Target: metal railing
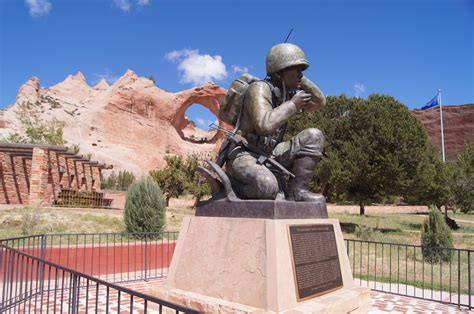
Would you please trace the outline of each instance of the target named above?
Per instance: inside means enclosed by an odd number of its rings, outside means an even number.
[[[49,234],[29,236],[0,240],[5,246],[18,249],[20,251],[42,259],[47,260],[73,270],[111,282],[127,282],[162,278],[166,277],[178,236],[178,232],[144,233],[92,233],[62,234]]]
[[[0,312],[65,312],[69,313],[107,311],[119,312],[126,311],[131,313],[138,312],[173,310],[174,312],[199,313],[191,309],[168,302],[117,284],[117,283],[162,278],[167,275],[167,270],[174,248],[176,233],[164,233],[156,234],[147,233],[135,234],[81,234],[43,235],[22,237],[0,240],[0,277],[2,281],[0,288]],[[163,261],[159,263],[160,255]]]
[[[438,249],[438,256],[443,256],[442,261],[432,262],[423,256],[423,246],[398,244],[346,239],[345,243],[355,282],[361,285],[366,286],[374,290],[449,304],[468,307],[470,309],[474,308],[473,284],[472,259],[474,255],[474,251],[465,249],[443,248]]]
[[[0,306],[0,312],[44,312],[55,311],[72,313],[87,312],[109,311],[110,310],[118,312],[125,311],[132,313],[139,311],[146,313],[151,309],[157,310],[161,313],[165,309],[173,310],[177,313],[199,313],[194,310],[171,303],[107,281],[87,275],[9,247],[0,244],[0,256],[3,268],[2,299]]]
[[[0,277],[2,281],[0,288],[0,311],[20,306],[32,309],[23,303],[27,301],[35,306],[50,305],[54,308],[62,306],[78,308],[89,308],[84,299],[92,300],[92,307],[98,292],[105,296],[106,300],[138,305],[148,304],[143,294],[116,285],[120,283],[144,281],[166,277],[178,236],[178,232],[165,232],[161,233],[140,233],[50,234],[29,236],[0,240]],[[354,240],[345,240],[346,248],[355,282],[379,291],[473,308],[474,299],[472,286],[473,282],[472,261],[474,250],[444,248],[445,263],[429,263],[423,255],[421,246]],[[61,303],[56,299],[61,295]]]

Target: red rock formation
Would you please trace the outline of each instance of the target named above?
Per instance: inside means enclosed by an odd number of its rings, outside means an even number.
[[[474,143],[474,104],[465,104],[467,105],[443,106],[443,123],[445,146],[446,154],[448,158],[454,158],[464,147],[466,143]],[[412,110],[413,114],[419,119],[426,129],[430,142],[441,149],[440,115],[439,107],[426,110]]]
[[[55,118],[65,122],[64,137],[69,145],[78,144],[82,154],[92,153],[94,159],[113,165],[116,170],[127,169],[139,175],[164,165],[164,157],[168,154],[186,155],[193,152],[205,154],[216,152],[223,138],[221,133],[203,131],[192,127],[185,115],[186,109],[193,104],[200,104],[207,108],[217,116],[220,101],[225,97],[226,90],[212,83],[176,93],[167,92],[155,86],[151,80],[137,76],[133,71],[129,70],[111,86],[104,79],[93,87],[89,86],[83,74],[70,75],[64,81],[45,89],[39,89],[39,79],[33,78],[25,83],[20,89],[16,104],[4,110],[3,119],[7,127],[0,129],[0,134],[5,136],[11,132],[22,132],[21,125],[15,112],[19,109],[18,103],[29,101],[36,104],[33,109],[40,114],[41,118],[48,120]]]

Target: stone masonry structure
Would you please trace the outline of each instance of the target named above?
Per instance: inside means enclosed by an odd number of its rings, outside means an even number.
[[[43,146],[23,144],[9,144],[1,143],[0,148],[0,204],[32,204],[53,205],[63,189],[69,189],[77,191],[100,191],[102,169],[109,169],[112,167],[92,160],[88,157],[76,154],[64,147],[54,146]]]

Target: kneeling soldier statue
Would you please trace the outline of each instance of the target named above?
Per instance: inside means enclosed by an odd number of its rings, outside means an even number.
[[[284,43],[273,46],[268,53],[266,60],[267,77],[263,80],[259,80],[249,74],[245,74],[233,83],[221,107],[220,118],[235,125],[235,129],[222,146],[217,161],[218,166],[225,165],[226,173],[230,180],[233,190],[237,196],[243,199],[285,199],[290,201],[319,202],[325,200],[322,195],[312,193],[307,189],[315,168],[322,155],[324,138],[322,132],[315,128],[306,129],[287,141],[282,141],[288,121],[295,114],[314,111],[323,107],[326,101],[325,97],[319,88],[302,73],[310,66],[303,51],[294,44]],[[231,113],[232,119],[226,118],[226,111]]]

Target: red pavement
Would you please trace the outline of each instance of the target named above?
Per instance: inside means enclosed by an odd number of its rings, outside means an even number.
[[[464,308],[457,308],[456,306],[407,297],[374,291],[371,292],[372,301],[372,309],[370,313],[473,313]],[[36,312],[34,306],[34,298],[31,303],[27,302],[14,310],[14,312],[27,313],[31,312],[42,313],[46,312],[48,307],[50,312],[68,313],[67,305],[68,295],[56,294],[56,306],[54,306],[54,292],[49,293],[49,297],[46,293],[40,302],[37,303]],[[89,296],[86,305],[85,288],[81,289],[79,301],[79,313],[92,312],[96,312],[96,302],[97,304],[97,313],[105,313],[107,306],[106,296],[107,292],[105,287],[101,287],[98,294],[96,295],[95,287],[91,286],[89,289]],[[150,283],[157,282],[160,280],[130,283],[123,284],[124,287],[146,294]],[[108,307],[112,312],[117,313],[119,308],[117,291],[110,290]],[[130,296],[122,293],[120,303],[120,312],[125,311],[130,314]],[[133,301],[133,313],[144,313],[144,301],[136,298]],[[43,304],[41,309],[40,303]],[[61,309],[61,302],[63,305]]]

